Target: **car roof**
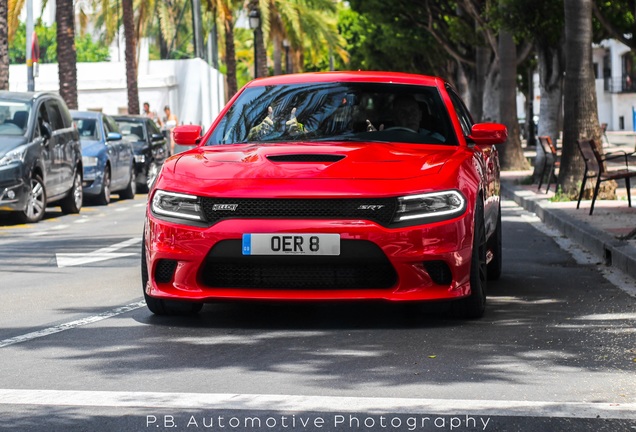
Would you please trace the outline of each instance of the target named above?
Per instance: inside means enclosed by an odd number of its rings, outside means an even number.
[[[0,99],[21,101],[26,102],[32,101],[43,96],[56,97],[54,98],[61,99],[61,98],[58,94],[51,92],[20,92],[8,91],[4,90],[0,92]]]
[[[395,72],[367,71],[342,71],[338,72],[322,72],[281,75],[256,79],[248,83],[248,87],[254,86],[273,85],[298,84],[320,82],[371,82],[401,84],[419,85],[438,86],[443,85],[445,81],[441,78],[432,76]]]
[[[124,120],[138,122],[144,122],[148,120],[152,120],[147,117],[140,115],[132,115],[128,114],[126,115],[116,115],[112,116],[113,119],[118,120]]]
[[[94,111],[86,111],[70,110],[71,116],[74,118],[100,118],[103,113]]]

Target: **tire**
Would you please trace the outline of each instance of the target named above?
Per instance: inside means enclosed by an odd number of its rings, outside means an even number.
[[[493,256],[492,260],[488,264],[487,270],[488,280],[497,280],[501,277],[502,271],[502,234],[501,205],[499,205],[497,223],[495,231],[488,241],[488,249],[492,252]]]
[[[19,222],[24,223],[38,223],[44,216],[46,208],[46,190],[43,181],[39,175],[34,174],[30,181],[30,187],[26,207],[24,211],[17,212],[16,216]]]
[[[149,192],[152,187],[158,174],[160,169],[159,165],[153,160],[149,166],[148,169],[146,176],[146,191]]]
[[[486,293],[487,275],[488,267],[486,263],[487,244],[485,231],[483,202],[479,199],[475,211],[475,215],[473,245],[471,258],[470,281],[471,292],[469,296],[455,302],[455,312],[458,317],[465,319],[475,319],[480,318],[484,315],[486,303]]]
[[[203,303],[179,301],[174,301],[159,299],[149,296],[146,292],[146,287],[149,280],[146,256],[145,237],[142,241],[141,260],[141,269],[142,289],[145,301],[148,308],[154,315],[195,315],[203,308]]]
[[[109,164],[105,166],[103,178],[102,187],[100,192],[95,199],[95,203],[99,205],[109,205],[111,198],[111,176]]]
[[[118,193],[119,197],[123,200],[128,199],[133,199],[135,198],[136,190],[136,183],[135,178],[136,178],[134,169],[131,168],[131,173],[130,180],[126,188],[122,191]]]
[[[63,213],[66,214],[76,214],[80,212],[82,205],[83,196],[82,185],[82,179],[80,171],[79,166],[75,173],[73,184],[66,197],[61,201],[60,205]]]

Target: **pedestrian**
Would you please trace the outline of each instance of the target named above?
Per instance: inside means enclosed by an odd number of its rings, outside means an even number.
[[[160,128],[162,124],[161,121],[156,112],[150,110],[150,106],[148,102],[144,102],[143,105],[143,111],[142,115],[146,117],[150,118],[155,121],[155,122]]]
[[[178,123],[178,119],[176,115],[172,113],[170,108],[167,104],[164,108],[165,115],[162,120],[163,129],[167,138],[169,139],[170,143],[170,154],[174,154],[174,147],[175,145],[172,134],[172,130],[176,127]]]

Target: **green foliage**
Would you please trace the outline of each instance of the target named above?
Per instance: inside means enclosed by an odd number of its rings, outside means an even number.
[[[37,35],[40,48],[40,63],[57,63],[56,23],[49,27],[44,26],[39,20],[35,26],[35,31]],[[97,62],[109,60],[109,51],[106,45],[93,41],[89,34],[80,37],[76,37],[77,62]],[[9,59],[11,64],[22,64],[26,63],[26,24],[20,23],[15,35],[9,46]]]
[[[488,11],[488,16],[492,24],[496,27],[502,27],[512,31],[517,38],[531,38],[542,44],[550,46],[557,45],[562,35],[564,27],[564,9],[563,0],[500,0],[492,4]]]
[[[433,39],[428,32],[417,26],[410,25],[394,14],[384,16],[380,13],[370,13],[366,7],[373,7],[365,2],[358,4],[359,10],[345,9],[340,11],[338,23],[339,32],[346,39],[346,49],[349,53],[350,59],[347,65],[338,60],[336,64],[336,69],[346,68],[350,69],[398,71],[442,75],[448,56]]]
[[[93,41],[90,35],[86,34],[75,39],[77,57],[77,62],[95,62],[110,61],[109,49],[106,45]]]

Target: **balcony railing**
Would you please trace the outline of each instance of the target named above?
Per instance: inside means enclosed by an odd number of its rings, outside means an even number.
[[[614,77],[604,78],[604,91],[612,93],[636,93],[636,77],[626,75],[621,78]]]

